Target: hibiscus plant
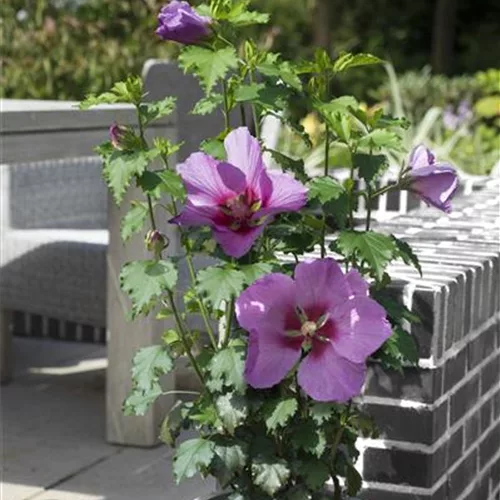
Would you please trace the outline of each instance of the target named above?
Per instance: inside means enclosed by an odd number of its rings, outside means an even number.
[[[180,392],[160,429],[161,439],[176,448],[173,469],[177,481],[198,473],[214,476],[230,500],[341,498],[357,495],[363,481],[356,469],[358,436],[376,436],[375,427],[359,403],[369,359],[387,369],[399,370],[418,361],[418,348],[405,327],[417,318],[390,294],[387,266],[397,258],[421,270],[417,259],[407,242],[372,230],[370,208],[383,192],[408,188],[442,211],[448,211],[458,182],[453,167],[439,163],[423,145],[412,152],[396,183],[380,186],[380,176],[388,166],[387,151],[402,151],[403,120],[363,109],[353,96],[331,97],[330,83],[338,74],[360,66],[380,63],[375,55],[343,53],[333,61],[324,50],[317,50],[312,60],[294,64],[242,37],[247,25],[268,22],[268,15],[248,10],[248,0],[215,0],[194,10],[187,2],[172,1],[159,12],[157,36],[180,43],[179,65],[197,77],[206,95],[192,109],[192,114],[223,113],[225,128],[201,144],[199,150],[175,165],[172,160],[181,147],[160,136],[146,141],[146,126],[174,110],[175,100],[169,97],[158,102],[146,102],[141,78],[131,77],[100,96],[89,96],[81,108],[105,103],[126,102],[136,106],[138,127],[110,126],[110,140],[97,148],[103,160],[105,178],[117,204],[132,183],[143,192],[122,221],[122,239],[143,232],[151,258],[125,264],[120,283],[132,302],[131,317],[156,313],[160,321],[170,317],[175,326],[164,333],[161,344],[142,348],[133,359],[133,388],[123,407],[127,414],[142,415],[163,393],[160,377],[174,369],[176,358],[187,357],[198,379],[200,391]],[[325,127],[325,168],[321,176],[309,177],[301,160],[264,148],[259,132],[263,117],[273,114],[309,145],[297,108],[315,112]],[[347,148],[352,159],[349,179],[340,184],[328,168],[329,148],[335,144]],[[159,219],[175,227],[183,249],[178,256],[164,256],[170,241],[156,226]],[[359,198],[366,198],[366,221],[354,217]],[[280,169],[268,169],[262,157],[264,152],[271,154]],[[198,436],[176,443],[183,429],[194,429]],[[180,286],[177,271],[185,267],[190,284]],[[213,257],[209,266],[196,265],[199,254]],[[193,328],[192,315],[200,316],[204,328]],[[366,187],[360,191],[357,179],[364,179]]]

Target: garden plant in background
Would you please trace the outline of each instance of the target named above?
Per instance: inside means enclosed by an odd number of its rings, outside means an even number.
[[[376,182],[389,164],[383,151],[402,151],[403,121],[377,111],[368,114],[351,95],[330,99],[330,85],[336,76],[358,66],[381,63],[374,55],[344,53],[333,61],[324,50],[318,50],[312,60],[293,64],[276,54],[258,49],[253,41],[244,37],[247,26],[268,22],[268,15],[248,10],[248,1],[215,0],[194,10],[185,2],[173,1],[161,10],[157,32],[162,39],[181,42],[179,65],[197,77],[206,94],[191,111],[196,114],[223,112],[225,126],[216,137],[206,138],[198,151],[174,166],[173,157],[180,147],[159,136],[147,142],[145,132],[149,123],[174,111],[174,98],[146,103],[141,79],[133,77],[115,84],[109,92],[88,98],[81,105],[85,109],[97,104],[128,102],[137,108],[137,128],[112,124],[109,141],[98,147],[104,163],[104,176],[117,204],[132,183],[141,188],[144,198],[134,201],[122,224],[122,239],[143,232],[152,258],[126,263],[121,274],[121,285],[132,301],[131,318],[156,313],[159,319],[172,318],[175,327],[164,332],[161,344],[140,349],[132,362],[133,391],[124,403],[124,412],[141,416],[163,393],[160,377],[174,369],[175,359],[186,355],[199,381],[200,392],[177,393],[179,399],[166,416],[160,431],[162,440],[176,448],[173,469],[177,482],[197,474],[216,477],[226,499],[241,500],[346,498],[356,496],[363,482],[356,468],[356,437],[377,435],[375,427],[354,398],[361,394],[368,358],[394,371],[418,362],[417,345],[402,325],[418,320],[387,291],[391,280],[386,268],[395,258],[421,269],[408,243],[371,229],[370,210],[362,227],[355,227],[353,214],[361,196],[370,203],[388,190],[409,189],[419,194],[427,203],[448,212],[457,183],[455,172],[423,147],[418,147],[400,167],[397,184],[376,187]],[[259,136],[263,116],[272,115],[286,123],[308,146],[311,139],[289,108],[298,101],[315,111],[325,130],[323,174],[312,178],[305,171],[303,161],[263,147]],[[330,148],[342,146],[350,157],[350,177],[342,184],[332,176],[329,168]],[[177,226],[183,251],[177,256],[164,256],[169,240],[158,228],[159,219]],[[191,284],[181,293],[178,287],[178,269],[186,266]],[[212,256],[214,264],[197,271],[194,261],[199,254]],[[203,332],[193,330],[186,318],[194,313],[203,317]],[[268,169],[263,160],[263,152],[271,153],[280,169]],[[196,430],[197,436],[177,443],[183,429]],[[355,179],[364,178],[366,188],[360,191]],[[303,257],[318,248],[317,259]],[[234,110],[239,110],[240,123],[234,123]]]

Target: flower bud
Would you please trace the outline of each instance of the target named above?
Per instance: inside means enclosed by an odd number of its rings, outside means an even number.
[[[158,26],[155,33],[164,40],[170,40],[188,45],[195,44],[203,38],[209,35],[210,31],[209,27],[212,22],[211,17],[201,16],[185,1],[173,0],[162,8],[158,16]]]
[[[109,138],[112,145],[115,149],[120,150],[124,150],[124,141],[127,131],[126,127],[118,125],[115,121],[109,128]]]
[[[145,240],[145,244],[148,251],[152,252],[158,260],[162,251],[167,247],[169,242],[168,238],[157,230],[150,230],[146,235]]]

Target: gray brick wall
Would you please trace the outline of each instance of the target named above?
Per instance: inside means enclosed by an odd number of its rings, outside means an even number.
[[[403,264],[396,264],[389,270],[394,279],[394,291],[406,305],[421,316],[422,322],[411,327],[419,343],[420,357],[419,367],[406,370],[404,374],[383,372],[379,366],[371,366],[361,401],[377,422],[381,432],[380,439],[360,440],[362,452],[359,464],[365,481],[361,498],[368,500],[500,500],[500,212],[500,182],[492,179],[470,195],[455,200],[453,214],[444,215],[432,209],[425,208],[377,225],[377,230],[394,234],[410,242],[420,259],[424,273],[423,278]]]

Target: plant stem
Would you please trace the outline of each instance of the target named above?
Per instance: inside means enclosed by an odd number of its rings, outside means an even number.
[[[241,121],[243,126],[246,127],[246,113],[245,106],[244,104],[240,104],[240,109]]]
[[[372,203],[371,194],[371,188],[368,184],[367,187],[367,196],[365,197],[366,207],[366,231],[370,231],[371,215],[371,207]]]
[[[203,320],[213,348],[217,351],[217,344],[214,333],[209,320],[208,312],[205,306],[201,297],[196,292],[196,297],[199,305]],[[196,277],[193,263],[191,254],[187,252],[186,257],[186,261],[191,279],[194,286],[196,282]]]
[[[157,229],[155,219],[153,206],[151,197],[148,193],[147,198],[149,215],[152,228],[153,232],[154,231]]]
[[[209,315],[205,305],[200,295],[196,293],[196,297],[209,338],[213,348],[217,351],[217,344],[213,330],[209,319]],[[192,258],[191,249],[187,244],[183,243],[183,245],[186,251],[186,262],[193,287],[196,285],[196,275]],[[179,212],[175,200],[172,199],[173,215],[177,216]],[[181,240],[185,240],[183,228],[178,227],[181,234]],[[163,157],[163,160],[167,169],[169,168],[168,159]]]
[[[224,79],[222,83],[223,89],[223,111],[225,123],[225,130],[227,133],[230,129],[230,125],[229,108],[228,98],[227,85],[225,80]]]
[[[260,139],[260,125],[257,112],[256,105],[252,103],[251,107],[252,109],[252,114],[255,130],[255,134],[257,139]],[[252,84],[254,83],[253,70],[249,68],[249,75],[250,81]]]
[[[174,297],[172,292],[168,289],[167,294],[169,301],[169,305],[173,312],[176,323],[179,330],[180,338],[190,362],[194,369],[200,381],[207,391],[204,377],[198,364],[194,356],[191,351],[187,338],[185,329],[176,307]]]
[[[234,312],[235,300],[233,296],[227,305],[226,310],[226,317],[225,334],[222,345],[224,346],[228,343],[230,336],[232,324],[232,320]]]
[[[327,124],[325,124],[325,157],[324,172],[324,176],[327,177],[329,172],[329,149],[330,145],[329,140],[329,129]],[[323,213],[321,233],[321,258],[324,258],[326,255],[326,242],[325,244],[326,236],[326,214],[323,208]]]

